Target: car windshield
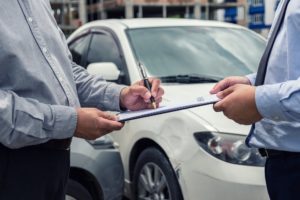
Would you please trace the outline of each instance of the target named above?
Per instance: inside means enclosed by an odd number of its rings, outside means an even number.
[[[235,75],[245,75],[256,71],[262,54],[265,47],[265,41],[260,37],[250,31],[244,29],[211,27],[183,27],[166,27],[150,28],[128,29],[127,34],[132,48],[137,60],[143,63],[146,67],[149,74],[158,77],[162,77],[163,82],[182,82],[182,77],[186,78],[184,82],[188,83],[191,77],[194,83],[196,79],[200,82],[219,80],[225,77]]]

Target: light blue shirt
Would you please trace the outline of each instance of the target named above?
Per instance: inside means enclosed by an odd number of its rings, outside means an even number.
[[[255,124],[255,130],[249,139],[249,145],[255,147],[261,147],[271,149],[291,151],[300,152],[300,0],[291,0],[287,8],[287,9],[284,21],[276,39],[269,59],[267,71],[265,79],[265,84],[256,88],[255,100],[258,110],[263,117],[263,120]],[[282,0],[276,12],[277,14],[273,24],[275,24],[283,2]],[[249,75],[248,77],[253,85],[255,81],[255,75]]]
[[[73,63],[64,36],[58,27],[52,14],[49,0],[0,0],[0,7],[0,116],[0,143],[11,148],[17,148],[25,146],[43,143],[51,139],[60,139],[72,137],[76,128],[77,120],[77,115],[75,109],[81,106],[88,107],[97,107],[103,110],[119,110],[119,96],[120,92],[123,87],[103,81],[100,77],[95,77],[88,74],[85,69]]]

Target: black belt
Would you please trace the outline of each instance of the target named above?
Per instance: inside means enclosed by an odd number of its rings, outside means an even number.
[[[300,156],[300,152],[291,152],[287,151],[275,150],[260,148],[259,147],[259,152],[262,157],[277,157],[281,156],[285,157],[294,156]]]
[[[59,139],[61,140],[56,139],[50,140],[47,142],[42,144],[36,145],[37,147],[53,149],[64,150],[68,150],[70,149],[70,145],[72,140],[72,138],[69,138],[65,139]]]
[[[48,142],[36,145],[28,146],[21,148],[22,149],[40,149],[38,148],[47,149],[66,150],[68,150],[70,149],[70,145],[72,140],[72,138],[68,138],[66,139],[57,139],[49,140]],[[10,149],[6,147],[0,143],[0,147],[7,149]]]

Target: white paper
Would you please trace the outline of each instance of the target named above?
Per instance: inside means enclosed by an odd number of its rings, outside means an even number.
[[[220,100],[216,95],[208,95],[210,96],[205,96],[197,98],[195,101],[188,102],[182,103],[170,104],[163,106],[160,107],[156,109],[149,109],[137,111],[129,111],[123,112],[118,114],[118,121],[122,122],[140,118],[156,115],[186,109],[210,104],[214,103]]]

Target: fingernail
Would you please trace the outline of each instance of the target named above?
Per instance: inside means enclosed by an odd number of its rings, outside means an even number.
[[[150,98],[151,97],[151,93],[149,92],[146,93],[146,98]]]

